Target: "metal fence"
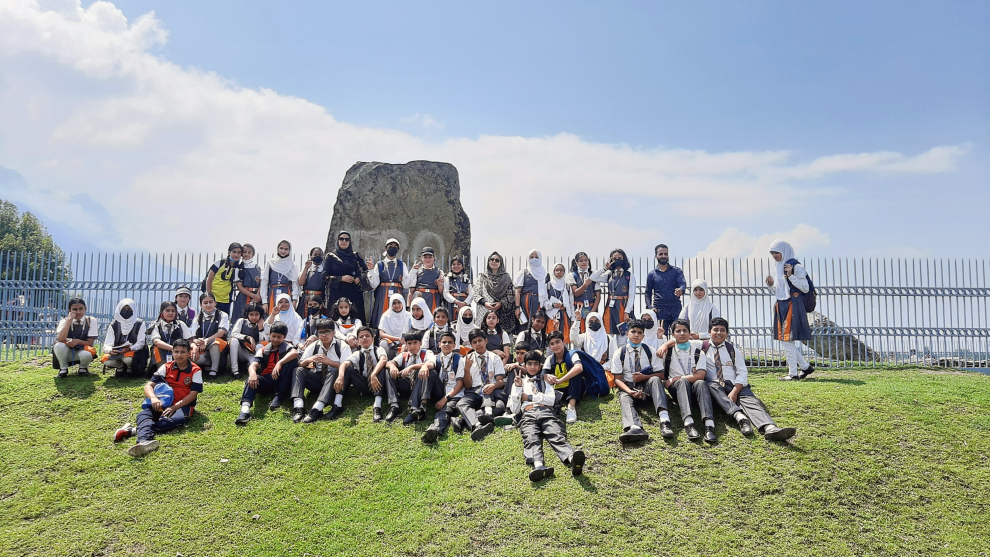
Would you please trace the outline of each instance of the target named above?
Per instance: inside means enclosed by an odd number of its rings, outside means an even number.
[[[988,314],[987,260],[868,258],[854,259],[810,258],[803,261],[818,290],[818,310],[810,316],[814,340],[805,344],[806,355],[821,364],[834,366],[896,364],[954,367],[987,367],[990,339]],[[0,253],[0,301],[3,311],[0,323],[0,361],[47,353],[54,341],[54,333],[60,319],[66,315],[68,297],[79,296],[87,301],[89,314],[99,319],[102,339],[118,300],[127,296],[136,300],[136,314],[149,322],[156,317],[160,302],[171,298],[177,287],[186,286],[197,292],[209,268],[223,254],[75,253],[59,258],[53,253]],[[708,281],[713,302],[731,324],[731,336],[753,366],[781,366],[783,352],[771,338],[772,294],[763,279],[773,271],[770,259],[674,259],[670,263],[683,269],[688,286],[697,277]],[[643,313],[646,277],[655,265],[652,256],[631,258],[637,289],[637,314]],[[512,275],[524,266],[525,256],[506,257],[507,269]],[[570,267],[569,257],[546,257],[545,264],[550,272],[558,262]],[[476,257],[472,271],[474,275],[485,265],[485,257]],[[602,267],[605,257],[592,258],[593,270]],[[301,270],[306,256],[299,255],[296,262]],[[263,253],[254,259],[262,263],[268,259]]]

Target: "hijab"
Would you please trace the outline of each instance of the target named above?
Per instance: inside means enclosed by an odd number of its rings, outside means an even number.
[[[433,324],[433,318],[428,306],[422,297],[416,297],[412,302],[412,306],[420,308],[423,314],[421,319],[414,319],[410,311],[411,326],[413,330],[424,331],[430,329]]]
[[[609,346],[609,342],[608,335],[604,326],[604,322],[601,313],[597,312],[589,312],[587,319],[589,320],[594,317],[602,324],[598,331],[592,331],[589,327],[584,334],[583,350],[597,361],[601,361],[601,357],[605,354]]]
[[[511,278],[505,270],[505,259],[496,251],[491,254],[488,259],[494,256],[498,256],[500,260],[499,268],[493,274],[487,264],[487,259],[485,266],[485,272],[481,273],[480,278],[482,284],[490,297],[497,301],[505,298],[509,293],[512,286],[512,282]]]
[[[538,250],[532,249],[527,252],[527,265],[526,269],[536,281],[538,285],[538,296],[541,305],[545,303],[548,299],[546,283],[548,274],[543,264],[542,253]],[[529,258],[528,255],[535,252],[537,256],[536,258]]]
[[[648,345],[655,351],[659,348],[660,340],[657,335],[659,326],[659,322],[655,311],[651,309],[644,312],[644,313],[652,317],[653,323],[652,327],[644,329],[644,338],[643,343]]]
[[[709,314],[712,312],[713,304],[710,300],[708,283],[701,279],[695,279],[692,283],[689,297],[687,314],[690,325],[691,333],[704,334],[708,334]],[[700,300],[695,297],[694,289],[698,287],[703,288],[705,293],[704,297]]]
[[[363,264],[358,254],[353,251],[352,247],[354,243],[354,238],[351,233],[341,230],[337,236],[335,249],[333,253],[340,261],[346,264],[352,264],[356,265]],[[348,244],[348,248],[340,248],[339,244],[339,240],[342,235],[348,235],[351,241]],[[359,266],[359,270],[365,270]]]
[[[567,270],[565,266],[563,276],[559,279],[553,274],[549,274],[549,280],[550,284],[554,289],[562,292],[566,292],[565,287],[565,279],[567,274]],[[555,270],[557,266],[564,267],[563,263],[558,263],[554,268]]]
[[[456,334],[459,346],[470,346],[469,336],[472,331],[478,328],[475,319],[475,313],[472,311],[471,321],[468,323],[464,323],[462,316],[458,315],[456,327]]]
[[[131,331],[137,322],[138,320],[136,309],[136,302],[130,298],[124,298],[119,301],[115,309],[114,316],[114,320],[120,323],[120,330],[122,337],[126,337]],[[130,318],[124,319],[119,312],[126,306],[130,307],[133,313]],[[116,339],[115,342],[119,343],[121,339]]]
[[[289,328],[290,336],[293,331],[298,331],[303,321],[292,306],[290,294],[284,293],[280,293],[276,298],[276,305],[283,299],[289,300],[289,309],[283,312],[281,310],[276,317],[276,321],[280,321],[286,324]],[[290,339],[288,338],[285,340],[294,342],[300,339]]]
[[[290,281],[295,282],[298,278],[299,272],[292,260],[291,253],[291,243],[284,240],[277,244],[286,243],[289,247],[289,252],[285,257],[279,256],[277,248],[274,256],[268,262],[268,267],[282,275],[286,276]]]
[[[378,327],[387,334],[394,336],[400,336],[409,330],[410,322],[410,315],[406,308],[405,301],[401,293],[393,293],[389,298],[389,304],[388,309],[383,313]],[[402,308],[397,313],[392,307],[393,303],[397,300],[402,303]]]
[[[794,258],[794,252],[792,246],[787,242],[781,239],[775,239],[770,246],[769,251],[782,253],[782,257],[780,262],[773,261],[776,266],[774,280],[775,295],[777,300],[788,300],[790,296],[790,290],[784,275],[783,267],[786,262]]]

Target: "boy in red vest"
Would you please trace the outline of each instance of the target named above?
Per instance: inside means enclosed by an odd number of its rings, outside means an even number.
[[[151,408],[142,410],[136,417],[136,427],[129,423],[116,430],[113,441],[118,442],[137,434],[137,443],[126,451],[132,457],[142,456],[159,448],[159,442],[155,438],[156,434],[170,431],[187,423],[193,414],[198,394],[204,389],[201,369],[190,361],[190,345],[187,339],[176,339],[172,345],[172,354],[173,360],[160,367],[144,387],[144,392],[151,404]],[[165,406],[155,393],[155,386],[161,383],[167,383],[173,390],[173,400],[171,406]]]

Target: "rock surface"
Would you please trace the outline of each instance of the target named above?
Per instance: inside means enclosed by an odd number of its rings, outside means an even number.
[[[336,236],[340,230],[347,230],[352,234],[353,249],[366,257],[380,258],[388,238],[396,238],[401,244],[400,257],[410,263],[419,256],[424,245],[434,247],[438,261],[445,261],[452,255],[470,256],[471,235],[469,219],[460,202],[460,189],[457,169],[449,163],[422,161],[413,161],[405,164],[392,164],[377,162],[358,162],[349,169],[338,192],[327,243],[327,250],[334,250]]]

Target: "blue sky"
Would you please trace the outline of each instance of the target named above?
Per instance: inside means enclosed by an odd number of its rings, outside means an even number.
[[[394,162],[443,156],[461,169],[466,205],[475,224],[475,250],[496,247],[499,222],[479,214],[504,201],[490,191],[507,182],[522,183],[595,158],[593,170],[570,169],[560,178],[534,182],[562,214],[596,218],[593,237],[573,239],[562,234],[546,238],[544,252],[619,244],[640,248],[663,240],[682,247],[682,254],[747,255],[769,234],[794,232],[798,246],[821,255],[986,256],[972,229],[985,229],[990,150],[990,6],[984,2],[916,2],[496,3],[401,3],[132,1],[77,8],[72,0],[42,3],[66,17],[56,24],[34,14],[28,2],[5,0],[15,7],[0,12],[0,31],[28,33],[27,44],[0,58],[0,96],[15,104],[45,103],[44,124],[25,134],[33,120],[0,116],[0,165],[20,172],[37,192],[21,201],[43,207],[85,191],[116,213],[121,208],[100,189],[108,183],[148,201],[163,184],[226,181],[253,189],[249,177],[295,164],[307,169],[288,179],[332,208],[333,191],[353,157]],[[267,168],[257,169],[236,157],[250,146],[225,147],[236,134],[271,136],[270,120],[279,120],[275,135],[329,146],[364,137],[327,164],[313,160],[321,151],[258,146]],[[235,94],[251,124],[242,129],[235,115],[199,127],[183,120],[183,107]],[[87,26],[75,46],[69,41],[55,49],[33,40],[46,25]],[[100,49],[101,37],[124,37],[114,9],[126,16],[125,30],[153,10],[155,25],[122,41],[128,48]],[[181,93],[153,91],[173,69],[146,70],[148,60],[175,65],[190,82]],[[118,231],[135,248],[164,249],[161,244],[136,239],[123,216]],[[72,52],[91,48],[88,60],[106,57],[110,73],[84,65]],[[521,252],[535,228],[498,240]],[[570,174],[595,176],[601,194],[589,183],[571,191]],[[303,244],[318,243],[327,230],[297,230]],[[517,137],[532,158],[502,152]],[[320,106],[334,122],[308,128]],[[143,62],[113,66],[121,49]],[[245,100],[251,91],[274,94],[263,103]],[[97,141],[93,131],[117,127],[112,137]],[[705,174],[733,157],[749,161]],[[196,249],[192,237],[179,239],[177,249]],[[107,235],[101,227],[81,231],[82,235]],[[692,161],[699,167],[683,173],[680,165]],[[209,236],[226,245],[221,228]],[[560,139],[562,133],[576,136],[579,145]],[[621,191],[610,192],[613,174]],[[652,182],[651,171],[667,178]]]

